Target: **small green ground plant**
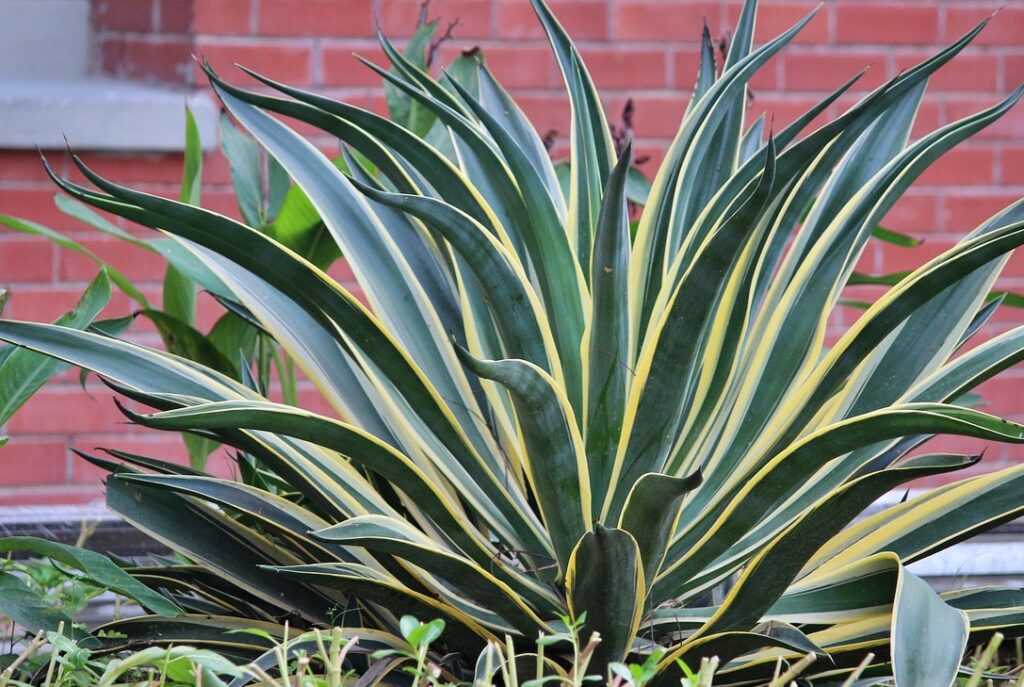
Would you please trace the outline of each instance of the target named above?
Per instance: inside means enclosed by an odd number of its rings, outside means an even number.
[[[857,78],[776,133],[744,121],[748,81],[811,19],[754,48],[755,1],[747,1],[721,66],[706,31],[694,95],[633,228],[629,211],[630,144],[618,151],[582,58],[543,0],[532,1],[565,79],[573,113],[567,194],[541,138],[474,51],[437,79],[380,37],[391,68],[368,65],[433,120],[392,119],[254,74],[270,91],[241,90],[203,65],[227,111],[301,189],[366,293],[370,308],[280,237],[198,207],[119,186],[73,158],[92,186],[52,176],[72,199],[155,229],[219,280],[229,296],[315,385],[334,412],[330,417],[269,400],[247,364],[235,376],[188,358],[65,326],[0,320],[0,339],[91,371],[147,412],[121,406],[132,422],[230,445],[249,476],[236,482],[131,453],[85,457],[107,471],[107,505],[178,554],[150,565],[103,561],[31,540],[2,540],[0,547],[57,556],[89,577],[101,574],[152,613],[96,629],[90,637],[109,649],[118,642],[214,647],[232,659],[253,660],[296,628],[332,627],[370,652],[407,652],[410,627],[404,616],[444,619],[445,632],[414,658],[456,680],[471,681],[479,654],[499,648],[513,665],[541,665],[540,680],[626,679],[623,670],[659,687],[693,679],[687,668],[717,658],[719,685],[772,684],[800,665],[801,677],[825,686],[890,677],[901,687],[950,687],[958,678],[967,649],[1024,625],[1024,593],[991,587],[937,594],[906,565],[1023,513],[1024,465],[966,478],[855,520],[879,496],[912,480],[971,468],[980,456],[919,453],[917,448],[938,433],[1024,443],[1024,427],[967,407],[971,389],[1024,358],[1024,327],[965,349],[1001,303],[988,297],[1010,251],[1024,243],[1024,202],[1010,205],[943,254],[898,279],[835,344],[825,347],[826,324],[855,276],[854,265],[891,207],[936,158],[1005,114],[1022,93],[913,141],[908,138],[929,77],[966,47],[987,23],[867,95],[830,123],[805,131]],[[342,141],[342,166],[324,156],[277,115],[311,124]],[[535,640],[566,635],[602,638],[596,645]]]

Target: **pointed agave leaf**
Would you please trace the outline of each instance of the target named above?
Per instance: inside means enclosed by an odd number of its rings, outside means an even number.
[[[557,605],[550,595],[510,568],[499,564],[495,551],[473,528],[459,504],[438,486],[434,485],[421,470],[404,455],[363,430],[289,406],[263,402],[229,402],[211,403],[144,416],[132,414],[133,419],[147,426],[160,429],[203,429],[212,430],[245,429],[266,431],[311,442],[334,451],[364,469],[375,473],[406,493],[469,557],[519,588],[520,592],[541,605]],[[464,489],[461,496],[469,498]]]
[[[487,641],[497,641],[495,635],[482,625],[462,611],[435,598],[404,586],[392,577],[361,565],[339,563],[302,565],[276,568],[276,572],[295,582],[301,582],[327,588],[335,588],[376,604],[397,615],[410,615],[418,617],[435,617],[442,616],[449,620],[445,635],[446,643],[469,653],[479,651]]]
[[[257,231],[214,213],[121,187],[102,179],[78,161],[91,181],[125,202],[116,202],[84,190],[62,179],[59,184],[81,200],[180,236],[202,247],[204,259],[224,258],[217,266],[233,274],[232,290],[248,289],[251,307],[261,309],[265,317],[280,316],[300,319],[304,336],[295,338],[297,343],[320,334],[327,339],[316,343],[334,347],[325,362],[337,363],[343,350],[355,356],[354,344],[377,369],[386,373],[387,379],[422,424],[422,431],[434,434],[459,467],[472,475],[471,486],[484,492],[495,509],[516,526],[503,528],[513,542],[512,531],[527,539],[516,543],[537,552],[546,548],[531,511],[511,504],[522,496],[505,488],[498,478],[505,469],[497,456],[483,457],[473,449],[465,432],[469,428],[456,423],[449,405],[442,402],[436,390],[373,315],[357,299],[316,268]],[[280,308],[266,308],[265,298],[281,295]],[[306,358],[313,364],[321,361],[315,354]]]
[[[627,499],[618,525],[619,529],[629,532],[637,542],[639,554],[642,562],[646,586],[645,593],[649,592],[659,571],[678,517],[683,499],[687,493],[699,487],[702,477],[699,471],[684,479],[656,473],[649,473],[642,476],[632,488]]]
[[[969,622],[965,613],[946,604],[924,580],[903,570],[897,587],[891,626],[893,665],[897,687],[951,687],[955,682],[959,671],[960,661],[968,642]]]
[[[600,211],[601,195],[610,175],[615,156],[614,146],[603,108],[593,83],[576,48],[544,0],[531,0],[534,9],[548,37],[565,82],[571,107],[572,125],[570,163],[571,175],[567,231],[570,238],[575,244],[578,261],[585,271],[590,264],[592,248],[597,220]]]
[[[565,374],[567,393],[582,419],[583,392],[577,380],[584,375],[580,356],[580,342],[584,336],[586,316],[585,310],[588,299],[585,272],[588,266],[579,264],[573,257],[573,248],[564,232],[564,218],[560,216],[558,204],[550,201],[550,189],[545,189],[543,177],[511,134],[503,128],[499,120],[457,83],[452,85],[477,115],[504,156],[522,194],[529,219],[520,231],[529,255],[529,263],[536,275],[539,293],[553,322],[559,323],[552,331]]]
[[[481,377],[498,383],[507,388],[512,397],[521,428],[527,473],[552,542],[560,574],[566,574],[570,556],[577,543],[592,521],[591,498],[588,471],[583,445],[571,407],[550,376],[531,363],[520,360],[489,361],[476,359],[463,349],[461,356],[467,367]]]
[[[805,563],[816,551],[872,503],[898,485],[917,478],[963,469],[978,463],[979,457],[940,454],[917,457],[852,481],[804,511],[800,519],[785,530],[747,564],[740,578],[732,588],[718,611],[698,633],[704,635],[748,627],[764,615],[798,575]]]
[[[502,337],[502,343],[511,356],[532,362],[558,378],[562,376],[550,332],[551,328],[524,272],[514,255],[505,250],[481,225],[461,211],[443,202],[420,196],[388,193],[354,182],[361,191],[374,200],[417,217],[450,242],[473,272],[480,283]]]
[[[592,307],[587,334],[586,406],[585,437],[594,503],[603,503],[610,488],[610,480],[620,437],[629,380],[629,362],[632,358],[628,313],[628,277],[630,246],[629,220],[625,187],[632,156],[632,146],[628,145],[613,170],[604,193],[601,210],[595,229],[594,249],[590,271],[591,299]]]
[[[836,569],[856,559],[881,551],[892,551],[908,564],[1019,516],[1024,508],[1013,497],[1024,480],[1024,467],[1014,466],[1009,468],[948,485],[879,512],[856,523],[832,539],[811,558],[804,568],[803,575],[815,570],[815,575]]]
[[[717,656],[723,666],[739,656],[761,649],[772,647],[802,654],[812,654],[823,655],[827,653],[798,628],[778,621],[768,621],[752,628],[752,631],[732,631],[704,636],[694,641],[688,641],[662,659],[660,666],[663,671],[659,677],[660,684],[670,684],[669,680],[678,672],[678,660],[688,665],[700,665],[700,658],[708,656]]]
[[[645,583],[638,545],[632,535],[623,530],[606,528],[596,523],[594,529],[584,534],[572,552],[566,577],[566,585],[571,614],[576,618],[587,617],[583,626],[584,638],[593,632],[600,633],[601,641],[593,656],[593,666],[603,675],[607,662],[622,661],[630,648],[642,615]]]
[[[454,552],[446,550],[414,528],[400,521],[380,516],[361,516],[316,532],[312,535],[319,540],[344,544],[392,554],[443,579],[466,596],[491,611],[495,612],[526,637],[545,630],[547,626],[520,598],[520,593],[510,587],[482,567]]]
[[[377,313],[445,398],[462,398],[461,404],[453,404],[454,412],[460,416],[460,424],[473,439],[476,428],[475,407],[454,353],[441,330],[437,315],[397,246],[362,197],[341,172],[310,144],[271,116],[225,91],[218,91],[220,98],[230,110],[259,140],[303,187],[344,254],[349,257],[359,282]],[[482,446],[482,440],[476,439],[477,446]]]
[[[754,475],[719,496],[696,523],[685,523],[687,530],[672,544],[677,556],[671,565],[664,568],[653,592],[657,598],[673,589],[672,597],[678,595],[680,585],[691,579],[745,534],[777,503],[781,502],[798,490],[802,477],[812,473],[833,459],[861,446],[885,439],[924,433],[946,433],[1024,443],[1024,427],[980,412],[948,405],[922,403],[893,406],[834,424],[809,435],[772,459]]]
[[[327,610],[338,600],[312,588],[289,584],[261,566],[299,563],[294,558],[262,536],[218,512],[156,486],[130,482],[131,477],[114,475],[107,480],[108,506],[138,528],[158,540],[219,572],[235,585],[286,612],[294,611],[315,622],[329,622]],[[189,522],[188,528],[180,526],[183,521]]]
[[[616,486],[602,506],[602,516],[618,517],[629,488],[643,473],[661,470],[675,436],[676,425],[691,400],[692,387],[699,372],[703,340],[716,306],[728,281],[737,275],[731,268],[743,258],[743,247],[759,226],[754,220],[763,210],[774,184],[775,154],[771,144],[762,177],[742,207],[707,243],[700,253],[701,259],[674,290],[670,301],[643,344],[630,393],[627,413],[611,479]]]

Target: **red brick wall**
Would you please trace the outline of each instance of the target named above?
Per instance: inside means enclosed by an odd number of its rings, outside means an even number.
[[[379,80],[350,56],[354,52],[379,61],[370,0],[94,0],[99,66],[111,74],[183,84],[200,82],[188,54],[205,55],[223,74],[233,74],[231,63],[239,62],[284,81],[331,92],[356,103],[383,109]],[[935,77],[921,110],[918,134],[990,104],[1024,80],[1024,0],[915,0],[893,1],[829,0],[798,39],[754,80],[752,114],[770,111],[778,128],[864,66],[872,66],[857,89],[872,87],[952,40],[1000,6],[1005,7],[973,46]],[[716,35],[724,35],[737,14],[737,0],[553,0],[552,5],[579,44],[615,120],[627,97],[636,101],[635,128],[641,154],[652,156],[645,168],[650,174],[677,125],[693,81],[702,16]],[[81,448],[109,445],[182,460],[184,454],[175,437],[138,431],[124,425],[103,388],[90,385],[90,397],[79,392],[76,374],[64,373],[10,422],[11,445],[0,451],[0,503],[74,501],[94,498],[99,490],[96,475],[67,451],[69,442]],[[903,269],[941,251],[978,222],[1024,194],[1024,110],[1023,106],[941,160],[909,193],[887,221],[891,227],[920,234],[927,242],[914,251],[874,245],[864,262],[875,271]],[[497,74],[515,94],[541,131],[557,129],[564,150],[567,112],[557,71],[526,0],[433,0],[429,15],[461,20],[446,52],[480,44]],[[14,318],[50,319],[68,309],[94,268],[87,261],[40,241],[0,232],[0,283],[14,293],[7,313]],[[0,212],[20,215],[68,231],[157,294],[160,271],[152,258],[67,220],[52,207],[53,189],[44,178],[34,153],[0,151]],[[87,157],[101,172],[141,188],[173,193],[180,174],[180,156],[92,154]],[[1018,391],[1024,372],[1018,368],[984,387],[993,411],[1024,421],[1024,405]],[[817,4],[816,0],[764,1],[758,28],[759,39],[780,32]],[[394,37],[409,36],[419,11],[419,0],[378,0],[384,30]],[[226,165],[217,155],[207,159],[205,203],[235,214]],[[1024,456],[1020,449],[990,444],[986,454],[989,468]],[[1024,290],[1024,258],[1013,260],[1003,286]],[[991,331],[1004,330],[1024,320],[1022,312],[1005,308]],[[124,298],[115,298],[110,314],[127,309]],[[959,450],[979,447],[978,442],[956,440]],[[66,170],[67,161],[56,152],[57,166]]]

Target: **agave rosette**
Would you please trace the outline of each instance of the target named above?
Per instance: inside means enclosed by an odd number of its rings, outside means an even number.
[[[594,667],[664,648],[660,680],[670,684],[683,662],[719,655],[725,683],[756,683],[771,675],[778,656],[828,653],[813,669],[826,681],[875,653],[875,671],[893,673],[902,685],[951,684],[967,643],[1020,626],[1024,601],[1017,590],[989,588],[937,595],[905,566],[1021,513],[1024,465],[961,480],[854,521],[878,497],[912,480],[971,467],[979,457],[913,452],[936,433],[1024,442],[1024,428],[957,403],[970,389],[1024,358],[1024,327],[960,352],[999,305],[986,299],[1010,251],[1024,242],[1024,205],[1014,204],[890,288],[829,348],[825,329],[874,230],[907,188],[937,157],[1005,114],[1022,93],[911,142],[908,137],[929,76],[960,52],[985,25],[868,94],[830,123],[806,130],[856,79],[767,139],[762,120],[744,125],[747,83],[810,19],[754,49],[755,2],[747,1],[720,70],[706,30],[693,100],[656,176],[633,237],[626,191],[631,148],[617,153],[596,90],[575,47],[542,0],[532,0],[563,74],[572,108],[570,181],[565,194],[542,140],[478,55],[463,56],[457,70],[436,80],[381,38],[392,69],[369,66],[437,122],[426,137],[366,110],[257,76],[270,91],[242,90],[206,69],[223,105],[304,190],[354,271],[369,307],[315,266],[261,232],[211,211],[118,186],[75,159],[94,189],[54,177],[71,197],[171,236],[217,275],[222,293],[274,337],[334,410],[330,417],[270,401],[248,378],[235,379],[179,357],[100,334],[3,320],[0,337],[94,371],[123,395],[156,411],[124,411],[141,425],[208,436],[237,449],[246,479],[231,482],[142,456],[88,457],[111,471],[107,483],[109,507],[189,560],[130,570],[138,579],[170,596],[187,614],[121,622],[116,628],[135,638],[177,637],[255,651],[230,630],[250,622],[272,628],[340,623],[381,646],[394,646],[401,614],[446,619],[445,645],[465,658],[507,635],[519,650],[585,612],[584,634],[601,633]],[[297,119],[341,140],[349,164],[341,170],[278,116]]]

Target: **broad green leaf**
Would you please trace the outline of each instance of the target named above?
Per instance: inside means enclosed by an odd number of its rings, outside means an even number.
[[[630,241],[625,185],[632,156],[632,145],[628,145],[611,174],[602,201],[601,211],[595,226],[594,248],[589,278],[591,289],[591,311],[585,347],[587,397],[586,402],[585,439],[592,494],[595,503],[603,503],[609,490],[621,433],[630,371],[628,361],[632,360],[628,299],[628,280]]]
[[[49,558],[65,566],[78,570],[94,584],[107,588],[131,599],[152,612],[171,617],[180,615],[181,611],[178,606],[162,595],[147,588],[101,554],[81,548],[48,541],[34,537],[17,536],[0,539],[0,552],[17,552],[28,553]]]
[[[593,530],[586,532],[573,550],[567,569],[566,586],[571,612],[574,618],[585,618],[583,625],[583,636],[589,639],[589,633],[600,633],[601,641],[593,655],[594,667],[600,673],[605,673],[607,662],[623,660],[630,649],[643,612],[645,581],[638,545],[632,535],[622,529],[610,529],[595,523]]]
[[[649,592],[660,569],[671,536],[674,531],[683,499],[687,493],[699,487],[702,478],[699,471],[688,477],[679,478],[664,474],[650,473],[643,475],[632,488],[626,501],[618,527],[631,534],[637,543],[646,585],[645,593]]]
[[[951,687],[956,681],[961,658],[968,641],[969,622],[965,613],[946,604],[924,580],[906,571],[902,571],[896,592],[892,617],[892,657],[897,687]]]
[[[24,580],[10,572],[0,572],[0,615],[33,634],[42,630],[55,633],[62,626],[65,636],[77,639],[86,647],[98,646],[98,642],[82,630],[80,626],[76,625],[71,617],[42,597],[40,593],[28,586]]]
[[[56,373],[65,367],[58,360],[27,350],[10,347],[0,362],[0,425],[5,424],[18,409]],[[106,273],[103,269],[88,286],[74,309],[56,320],[56,325],[77,329],[82,329],[90,325],[109,302],[110,288]]]
[[[552,543],[561,575],[566,574],[570,556],[580,538],[588,529],[593,518],[588,470],[582,439],[567,400],[560,392],[551,377],[535,365],[523,360],[486,361],[473,358],[467,351],[460,350],[461,358],[469,369],[481,377],[499,383],[510,391],[523,436],[527,473]]]

